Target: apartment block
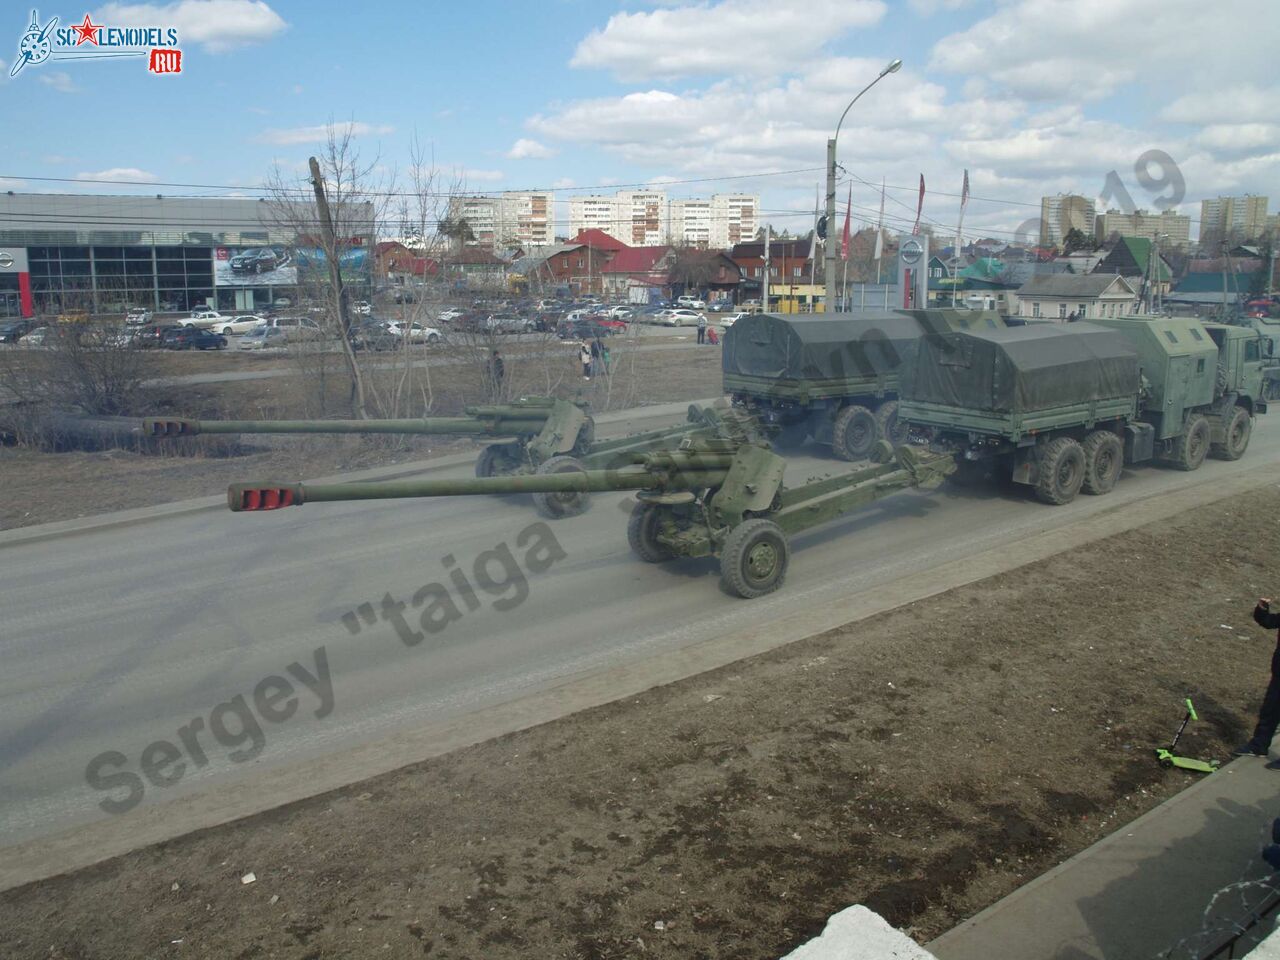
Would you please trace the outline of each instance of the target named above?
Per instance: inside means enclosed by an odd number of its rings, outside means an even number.
[[[1087,236],[1096,229],[1096,211],[1094,201],[1081,195],[1061,194],[1042,198],[1041,205],[1039,246],[1060,246],[1071,229],[1078,229]]]
[[[759,196],[743,194],[716,194],[711,197],[711,218],[712,230],[710,246],[717,249],[727,249],[739,243],[753,240],[759,225]]]
[[[1098,241],[1103,242],[1113,235],[1159,240],[1161,247],[1165,249],[1182,249],[1190,246],[1190,232],[1191,218],[1169,210],[1154,213],[1141,209],[1128,214],[1112,209],[1097,216],[1095,236]]]
[[[665,243],[668,237],[668,205],[665,191],[619,191],[616,195],[615,217],[617,224],[614,236],[631,246],[655,246]]]
[[[671,242],[678,245],[686,245],[704,247],[712,246],[712,238],[715,232],[713,221],[713,205],[711,200],[701,199],[686,199],[672,201],[670,219]]]
[[[554,195],[550,192],[506,192],[493,196],[464,196],[451,198],[448,215],[451,220],[465,220],[474,235],[474,245],[486,247],[541,246],[554,242]]]
[[[1260,238],[1268,226],[1268,196],[1245,195],[1238,197],[1219,197],[1201,201],[1200,232],[1200,243],[1215,242],[1226,238],[1234,241],[1253,240]]]
[[[615,239],[622,240],[615,215],[615,198],[597,195],[571,197],[569,202],[570,236],[576,236],[584,230],[596,229],[604,232]]]

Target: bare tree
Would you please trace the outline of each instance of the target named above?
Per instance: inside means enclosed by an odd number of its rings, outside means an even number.
[[[353,124],[336,125],[331,121],[327,128],[327,138],[321,156],[311,158],[311,174],[306,182],[287,175],[277,166],[268,179],[267,188],[270,218],[278,230],[292,236],[298,250],[319,251],[320,264],[313,255],[299,255],[298,270],[312,273],[305,281],[313,285],[324,307],[321,323],[327,336],[338,340],[350,383],[350,405],[353,416],[368,418],[365,379],[351,342],[349,302],[342,269],[355,251],[364,248],[366,257],[373,258],[372,246],[389,185],[376,184],[377,157],[366,163],[354,143]]]

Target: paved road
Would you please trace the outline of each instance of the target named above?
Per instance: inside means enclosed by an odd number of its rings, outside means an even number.
[[[171,799],[269,767],[315,757],[547,689],[568,677],[624,664],[765,624],[870,589],[1156,495],[1214,483],[1280,460],[1280,426],[1262,420],[1247,458],[1234,464],[1211,461],[1192,475],[1152,466],[1129,471],[1113,494],[1054,509],[1000,490],[900,495],[798,539],[788,583],[782,592],[748,603],[721,592],[715,563],[689,560],[652,567],[632,559],[624,538],[627,495],[598,495],[589,514],[554,524],[554,546],[536,526],[532,508],[519,498],[311,505],[270,514],[201,513],[0,549],[0,659],[0,843],[9,844],[106,816],[98,801],[127,796],[127,784],[102,792],[85,784],[86,763],[108,750],[124,756],[99,771],[137,774],[144,747],[163,740],[148,756],[156,777],[183,777],[166,788],[145,783],[144,803]],[[342,618],[386,596],[408,603],[419,589],[445,611],[445,594],[459,614],[444,630],[408,647],[387,622],[348,629]],[[237,696],[255,713],[255,686],[270,676],[286,678],[298,702],[294,714],[280,723],[261,723],[261,751],[246,736]],[[848,467],[828,460],[801,456],[788,464],[789,482]],[[263,688],[267,711],[287,711],[287,696],[274,681]],[[542,564],[528,554],[534,540],[543,547]],[[325,649],[327,680],[314,656]],[[487,562],[489,593],[476,561]],[[416,629],[417,612],[410,607],[408,631]],[[322,713],[332,683],[332,710]],[[228,759],[246,748],[255,757]]]

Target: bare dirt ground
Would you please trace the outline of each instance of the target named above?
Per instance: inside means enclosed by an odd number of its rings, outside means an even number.
[[[148,451],[126,450],[47,452],[20,447],[0,447],[0,471],[6,496],[0,499],[0,530],[222,493],[229,483],[259,478],[302,479],[480,449],[479,441],[442,437],[272,437],[259,434],[231,444],[226,437],[207,437],[178,444],[160,445]],[[580,394],[597,410],[706,398],[719,388],[719,349],[627,354],[625,343],[615,347],[615,372],[611,379],[581,380],[579,367],[568,358],[552,369],[516,358],[508,359],[508,386],[513,395],[551,392],[565,397]],[[158,389],[151,392],[149,412],[201,418],[291,418],[345,415],[348,387],[341,377],[332,376],[321,401],[313,382],[301,376]],[[486,401],[479,375],[472,366],[437,367],[430,372],[430,414],[436,416],[458,416],[466,404]],[[428,399],[420,392],[402,416],[424,416]],[[205,358],[179,356],[170,360],[185,363]],[[179,369],[167,365],[161,373],[173,374]]]
[[[1264,683],[1272,639],[1252,625],[1249,612],[1257,595],[1274,595],[1280,538],[1280,490],[1266,487],[669,686],[426,762],[327,795],[131,854],[87,870],[0,895],[0,956],[18,958],[236,957],[669,958],[763,958],[780,955],[820,931],[829,913],[864,902],[924,942],[1194,782],[1195,774],[1158,768],[1150,750],[1169,741],[1189,694],[1204,718],[1182,741],[1188,755],[1219,758],[1246,735]]]

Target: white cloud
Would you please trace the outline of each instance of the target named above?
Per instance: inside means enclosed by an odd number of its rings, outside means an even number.
[[[534,158],[539,159],[553,157],[556,151],[533,139],[519,138],[506,153],[508,159],[527,159]]]
[[[39,75],[39,81],[59,92],[69,94],[80,92],[81,88],[77,87],[69,74],[62,71],[43,73]]]
[[[100,180],[112,182],[155,182],[160,179],[156,174],[137,168],[124,168],[118,167],[97,171],[81,172],[76,175],[77,179],[90,180]]]
[[[1266,148],[1280,147],[1280,125],[1273,123],[1250,123],[1228,124],[1224,123],[1207,125],[1195,137],[1196,142],[1210,149],[1231,154],[1247,153]]]
[[[1275,115],[1275,105],[1280,99],[1280,86],[1266,88],[1249,84],[1233,85],[1227,95],[1218,90],[1191,93],[1180,97],[1162,109],[1160,117],[1168,121],[1194,124],[1229,123],[1269,120]]]
[[[331,128],[339,137],[348,132],[353,136],[388,134],[394,132],[394,127],[353,121],[344,123],[287,128],[277,128],[264,131],[255,138],[257,142],[279,145],[292,145],[327,142]]]
[[[502,171],[495,170],[464,168],[460,172],[463,179],[467,181],[476,181],[491,182],[501,180],[505,177]]]
[[[112,26],[172,26],[178,29],[180,44],[195,42],[211,53],[221,53],[244,45],[267,40],[286,29],[287,24],[267,3],[260,0],[180,0],[167,4],[142,4],[108,3],[95,13],[94,19]]]
[[[722,0],[718,2],[679,6],[643,12],[614,14],[602,29],[594,30],[578,44],[570,65],[606,69],[625,81],[698,75],[759,75],[801,66],[833,38],[857,27],[872,27],[882,20],[888,8],[882,0],[809,0],[805,3],[780,3],[775,0]]]
[[[1269,50],[1280,28],[1280,5],[1268,0],[1237,0],[1228,8],[1195,0],[1165,0],[1155,11],[1146,0],[1006,0],[989,17],[956,34],[940,39],[933,47],[930,64],[937,71],[985,77],[1028,99],[1097,100],[1148,82],[1166,97],[1194,90],[1223,89],[1222,100],[1229,98],[1224,87],[1271,79],[1272,59]]]

